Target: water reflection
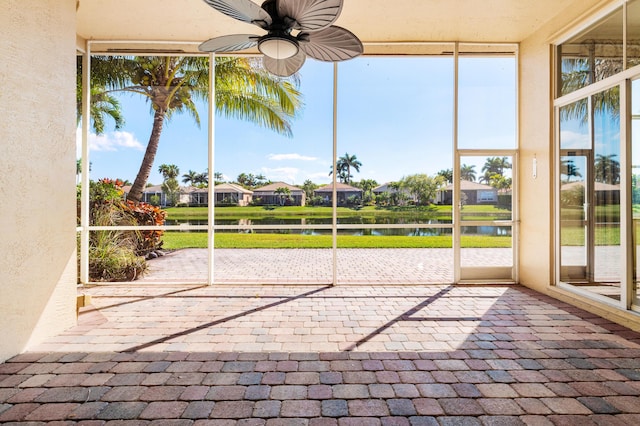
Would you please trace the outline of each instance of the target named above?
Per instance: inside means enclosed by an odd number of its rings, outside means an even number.
[[[241,229],[216,229],[216,232],[245,233],[268,233],[315,235],[332,235],[331,229],[288,229],[287,226],[332,225],[332,218],[300,218],[284,219],[262,218],[254,219],[216,220],[214,225],[229,226],[239,226]],[[371,236],[451,236],[453,231],[451,227],[407,227],[409,228],[343,229],[338,228],[338,235]],[[351,225],[355,224],[370,225],[451,225],[452,220],[440,220],[432,219],[420,221],[407,220],[406,218],[370,218],[350,217],[338,219],[338,225]],[[505,236],[511,236],[512,226],[466,226],[462,228],[462,235]],[[165,225],[207,225],[208,221],[204,220],[180,221],[167,220]],[[262,225],[281,226],[283,229],[254,229],[253,226],[264,226]]]

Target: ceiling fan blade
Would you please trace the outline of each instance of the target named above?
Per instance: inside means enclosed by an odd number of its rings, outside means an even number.
[[[297,54],[289,58],[279,60],[263,55],[263,65],[267,71],[275,75],[283,77],[289,77],[300,69],[305,62],[306,56],[302,50],[299,50]]]
[[[342,10],[343,0],[278,0],[278,15],[282,17],[288,17],[294,21],[293,28],[302,31],[315,31],[327,27],[336,21]]]
[[[257,25],[265,29],[272,23],[272,19],[268,13],[258,5],[250,0],[204,0],[207,4],[222,13],[226,15],[241,21]]]
[[[318,60],[332,62],[347,60],[358,56],[363,53],[363,46],[360,40],[351,32],[341,27],[335,26],[331,26],[322,30],[310,33],[302,33],[298,35],[300,49],[304,51],[309,56]]]
[[[234,35],[230,35],[217,37],[207,40],[199,45],[199,50],[205,52],[214,52],[218,53],[227,52],[233,52],[251,48],[257,45],[259,36],[248,34],[236,34]]]

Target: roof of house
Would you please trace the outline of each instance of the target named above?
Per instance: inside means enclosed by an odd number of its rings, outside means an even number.
[[[215,185],[214,188],[214,192],[222,193],[227,192],[231,192],[247,194],[253,194],[253,191],[251,191],[236,184],[228,183],[221,183],[223,184]]]
[[[269,184],[259,188],[254,189],[254,193],[259,192],[274,192],[279,188],[283,188],[281,187],[287,188],[292,192],[304,192],[301,188],[288,184],[284,182],[276,182]]]
[[[336,186],[336,191],[339,192],[361,192],[363,191],[359,188],[354,187],[347,184],[341,183],[337,183]],[[333,183],[326,185],[319,188],[314,191],[315,192],[332,192],[333,190]]]
[[[460,190],[496,190],[495,188],[489,185],[479,183],[466,180],[460,180]],[[453,184],[450,184],[443,188],[445,190],[453,190]]]
[[[373,188],[372,192],[376,193],[389,192],[396,192],[397,190],[389,186],[393,183],[391,182],[387,182],[385,183],[374,188]]]

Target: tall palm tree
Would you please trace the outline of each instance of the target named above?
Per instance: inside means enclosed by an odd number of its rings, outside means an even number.
[[[437,175],[442,177],[447,183],[453,183],[453,170],[451,169],[443,169],[439,171],[438,170]]]
[[[460,179],[465,180],[473,182],[476,180],[476,176],[475,165],[471,165],[463,164],[461,165],[460,174]]]
[[[576,163],[572,160],[561,160],[561,173],[567,176],[567,182],[570,182],[572,177],[577,177],[575,178],[583,177],[579,170],[579,167],[574,164]]]
[[[613,158],[617,156],[617,154],[612,154],[608,155],[596,154],[594,169],[595,181],[610,184],[616,184],[620,182],[620,163]]]
[[[346,170],[346,183],[349,184],[352,177],[351,172],[351,168],[352,168],[359,173],[362,163],[358,160],[356,155],[350,155],[346,152],[344,156],[340,157],[338,161],[342,163],[342,168]]]
[[[194,180],[193,179],[193,184],[196,186],[204,188],[204,187],[208,187],[209,180],[207,171],[206,171],[202,173],[197,173]]]
[[[224,176],[222,172],[214,172],[214,184],[224,183]]]
[[[122,114],[120,102],[116,97],[106,91],[106,82],[101,74],[91,72],[90,113],[90,122],[96,134],[103,134],[105,127],[107,118],[113,119],[115,130],[121,129],[125,121]],[[77,120],[78,125],[82,117],[82,59],[79,55],[77,59],[77,80],[76,84]]]
[[[176,179],[179,174],[179,170],[178,166],[171,164],[163,164],[158,167],[158,172],[162,174],[164,179],[167,180],[172,179]]]
[[[133,185],[127,199],[137,202],[141,200],[143,191],[153,166],[164,124],[174,114],[186,112],[190,114],[199,126],[200,121],[195,102],[198,99],[208,99],[209,62],[207,57],[138,56],[134,57],[114,57],[96,61],[100,65],[109,60],[112,67],[104,69],[106,85],[111,91],[123,91],[143,95],[150,104],[153,117],[153,125],[143,160]],[[291,135],[290,120],[294,118],[297,110],[301,105],[301,95],[292,80],[275,77],[263,69],[253,59],[236,57],[221,57],[215,59],[215,105],[218,112],[226,116],[248,120],[286,135]]]
[[[188,173],[182,175],[182,182],[186,184],[195,185],[198,178],[198,173],[192,170],[189,170]]]
[[[362,163],[358,160],[356,155],[350,155],[346,152],[345,155],[337,159],[336,163],[337,175],[339,180],[347,184],[351,182],[352,175],[351,174],[351,167],[359,173]],[[331,170],[329,174],[330,176],[333,172],[333,166],[331,166]]]
[[[288,187],[278,187],[273,193],[277,194],[280,201],[280,205],[284,206],[286,202],[286,200],[290,197],[291,191]]]
[[[510,169],[513,165],[508,161],[508,157],[488,157],[485,162],[481,171],[485,173],[479,180],[486,183],[490,183],[491,179],[493,175],[497,175],[504,176],[505,169]]]

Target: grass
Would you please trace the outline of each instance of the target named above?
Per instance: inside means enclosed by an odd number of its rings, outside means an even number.
[[[277,234],[271,234],[217,233],[214,239],[214,248],[269,248],[273,249],[286,248],[332,248],[332,237],[327,235]],[[338,248],[452,248],[452,238],[449,236],[338,236]],[[206,232],[165,232],[163,239],[164,243],[163,248],[168,249],[195,248],[206,248],[208,239]],[[512,237],[502,236],[461,236],[461,244],[463,248],[477,248],[512,247]]]

